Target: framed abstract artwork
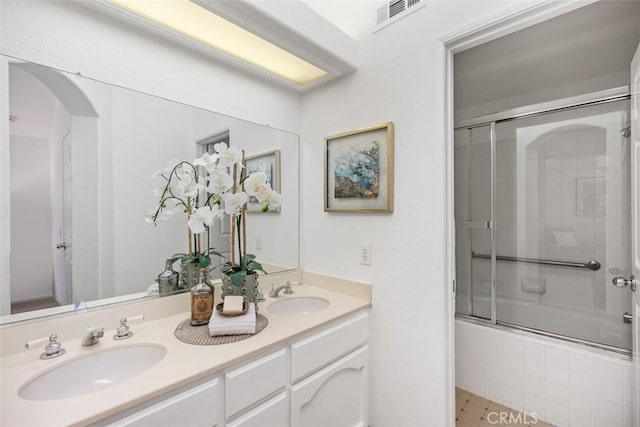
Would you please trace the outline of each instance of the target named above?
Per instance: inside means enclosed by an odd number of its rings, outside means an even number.
[[[324,169],[324,211],[329,212],[379,212],[388,213],[393,212],[393,122],[389,122],[365,128],[342,133],[325,138]]]
[[[276,149],[271,151],[246,157],[245,162],[246,173],[248,177],[251,173],[258,172],[266,173],[267,181],[271,188],[281,194],[280,167],[280,150]],[[250,198],[246,206],[247,208],[247,212],[262,212],[260,208],[260,204],[255,197],[250,197]],[[280,212],[280,207],[266,211],[268,212]]]

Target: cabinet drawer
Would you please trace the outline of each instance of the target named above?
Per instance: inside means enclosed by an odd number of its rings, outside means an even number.
[[[291,382],[294,382],[344,355],[350,351],[366,342],[368,331],[368,313],[364,312],[333,326],[319,333],[292,344],[291,349]]]
[[[194,427],[208,427],[218,425],[218,406],[214,403],[219,401],[221,395],[219,392],[221,385],[217,378],[168,397],[163,397],[158,401],[142,409],[134,408],[128,416],[106,424],[110,426],[135,426],[139,427],[156,426],[173,427],[177,426]]]
[[[286,427],[290,426],[289,419],[289,400],[286,392],[283,392],[233,421],[225,423],[227,427]]]
[[[226,409],[225,413],[227,418],[232,416],[241,410],[264,398],[282,388],[286,385],[287,379],[287,367],[286,348],[249,363],[241,367],[230,372],[225,375],[226,405]]]

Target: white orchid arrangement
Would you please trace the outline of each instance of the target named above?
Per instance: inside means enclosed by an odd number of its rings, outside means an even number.
[[[211,262],[210,254],[222,255],[210,248],[203,250],[201,234],[229,214],[232,222],[231,247],[231,261],[222,266],[223,273],[230,276],[233,284],[238,285],[243,282],[247,274],[257,271],[265,272],[253,255],[246,253],[246,204],[252,196],[260,203],[262,212],[266,212],[272,207],[280,207],[281,195],[273,190],[267,182],[267,175],[263,172],[255,172],[247,177],[244,166],[244,152],[222,142],[214,145],[214,153],[205,153],[191,163],[185,161],[171,160],[167,167],[156,172],[153,176],[158,185],[153,194],[159,198],[158,207],[146,211],[145,220],[155,225],[160,221],[167,220],[180,213],[186,214],[189,240],[189,254],[182,254],[182,263],[199,262],[202,267],[208,267]],[[237,263],[235,248],[237,243],[238,253]]]

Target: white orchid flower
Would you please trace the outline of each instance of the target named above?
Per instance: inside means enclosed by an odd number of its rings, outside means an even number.
[[[188,221],[188,226],[193,233],[198,234],[203,232],[206,230],[205,226],[208,227],[212,226],[216,221],[224,217],[224,214],[218,206],[216,205],[212,208],[208,206],[201,207],[195,210],[190,217]]]
[[[232,187],[233,183],[233,178],[227,173],[221,170],[215,170],[209,174],[209,185],[205,188],[208,192],[216,195],[220,195],[228,191]]]
[[[174,211],[171,209],[167,209],[163,208],[158,212],[157,216],[154,221],[154,215],[156,215],[157,209],[153,208],[146,211],[145,216],[145,222],[154,224],[160,221],[164,221],[169,219],[173,217]]]
[[[146,223],[154,223],[154,221],[153,216],[154,216],[157,209],[153,208],[146,210],[144,218]]]
[[[261,206],[261,210],[266,212],[271,208],[276,208],[281,205],[282,197],[279,193],[273,190],[269,189],[268,191],[259,193],[256,196]]]
[[[161,179],[168,180],[169,176],[174,168],[180,163],[180,161],[174,158],[169,161],[166,167],[163,168],[156,171],[152,174],[152,178],[157,180]]]
[[[249,196],[257,197],[259,193],[267,192],[271,188],[267,183],[267,174],[260,172],[253,172],[244,182],[244,189]]]
[[[179,180],[172,180],[170,187],[171,194],[181,199],[184,199],[195,196],[196,192],[195,192],[191,181]]]
[[[228,147],[227,143],[221,142],[214,145],[214,150],[220,155],[219,162],[220,166],[225,167],[231,167],[237,164],[241,167],[242,153],[241,151],[232,147]]]
[[[164,195],[165,185],[167,184],[160,186],[159,186],[153,189],[153,193],[152,191],[153,196],[159,199]]]
[[[205,189],[204,180],[200,177],[196,181],[195,172],[189,165],[184,165],[175,170],[175,179],[171,180],[170,188],[173,195],[179,198],[191,198],[196,197],[199,191]]]
[[[196,166],[203,166],[206,170],[210,172],[215,170],[217,166],[217,163],[221,155],[214,153],[205,153],[198,159],[194,160],[193,165]]]
[[[242,207],[248,202],[249,196],[244,192],[239,192],[235,193],[226,193],[222,195],[222,199],[224,203],[224,210],[226,214],[233,215],[238,215],[242,212]]]

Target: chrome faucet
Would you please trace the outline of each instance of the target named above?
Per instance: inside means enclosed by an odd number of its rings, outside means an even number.
[[[102,338],[104,335],[104,328],[100,328],[90,327],[92,328],[87,328],[87,332],[82,336],[81,341],[81,346],[89,346],[97,344],[99,342],[99,338]]]
[[[287,285],[282,285],[275,288],[274,289],[272,284],[272,289],[269,293],[270,298],[271,297],[277,297],[279,293],[283,288],[284,290],[283,294],[288,295],[290,295],[294,293],[291,287],[291,282],[289,281],[285,284]]]
[[[64,354],[65,350],[57,340],[57,334],[51,334],[49,338],[49,344],[44,348],[44,352],[40,355],[40,359],[44,359],[44,360],[58,357]]]

